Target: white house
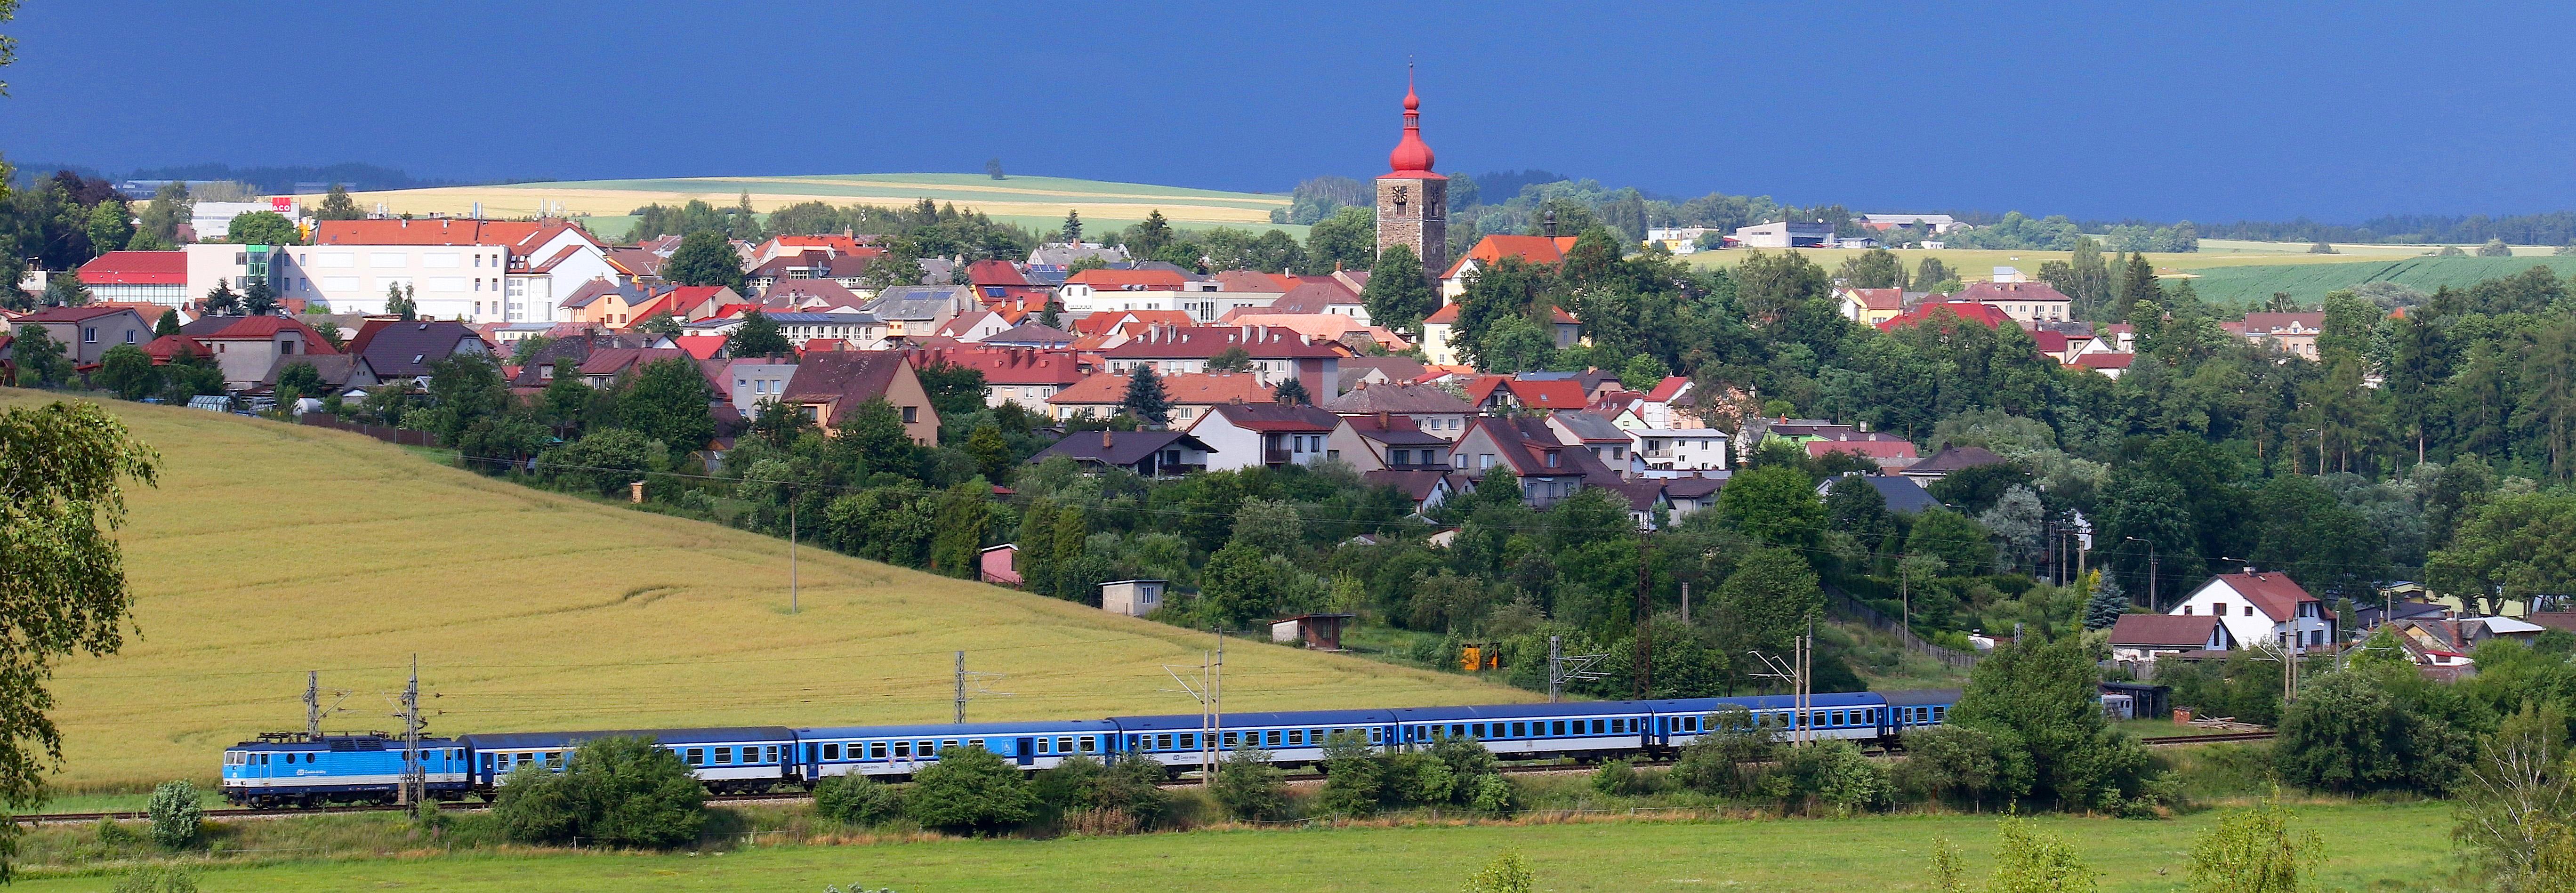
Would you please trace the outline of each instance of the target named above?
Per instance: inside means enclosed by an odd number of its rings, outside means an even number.
[[[2214,616],[2224,620],[2233,639],[2240,643],[2270,642],[2285,648],[2314,648],[2334,643],[2337,619],[2319,599],[2304,590],[2287,575],[2277,572],[2256,572],[2249,568],[2246,573],[2217,575],[2205,583],[2167,613],[2184,616]]]
[[[1340,417],[1314,407],[1277,404],[1230,403],[1215,405],[1185,431],[1211,447],[1209,471],[1236,469],[1259,465],[1277,467],[1292,464],[1308,465],[1327,459],[1330,437],[1341,422]]]
[[[616,281],[622,272],[607,261],[605,246],[580,228],[558,220],[502,221],[460,219],[323,221],[316,228],[313,245],[279,247],[267,271],[280,296],[324,302],[340,313],[383,314],[389,287],[406,287],[422,317],[479,322],[560,322],[560,301],[594,278]]]
[[[1709,429],[1670,429],[1644,428],[1627,430],[1633,453],[1642,467],[1640,476],[1650,478],[1666,478],[1727,469],[1730,438],[1726,432]]]

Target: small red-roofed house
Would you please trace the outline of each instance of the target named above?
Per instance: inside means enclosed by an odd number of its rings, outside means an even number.
[[[724,348],[728,339],[723,335],[682,335],[671,339],[674,347],[685,352],[694,359],[703,360],[714,359]]]
[[[1891,332],[1901,328],[1932,322],[1944,322],[1953,325],[1961,321],[1978,323],[1993,328],[2009,325],[2017,325],[2007,313],[1995,306],[1981,302],[1927,302],[1910,311],[1897,315],[1878,325],[1879,330]]]
[[[1526,380],[1505,376],[1482,376],[1466,384],[1466,397],[1479,413],[1498,414],[1517,409],[1545,412],[1559,410],[1583,410],[1590,404],[1581,382],[1571,379]]]
[[[1558,237],[1491,234],[1485,236],[1439,274],[1444,297],[1453,300],[1465,292],[1465,279],[1471,272],[1497,263],[1506,258],[1516,259],[1529,264],[1553,267],[1563,264],[1565,255],[1577,242],[1576,237],[1562,236]]]
[[[248,316],[212,334],[197,336],[197,340],[214,351],[214,357],[230,388],[243,389],[256,384],[273,368],[280,357],[305,354],[336,354],[341,353],[316,331],[298,320],[277,316]]]
[[[2116,380],[2131,367],[2136,355],[2132,353],[2118,353],[2101,352],[2078,354],[2070,365],[2091,370]]]

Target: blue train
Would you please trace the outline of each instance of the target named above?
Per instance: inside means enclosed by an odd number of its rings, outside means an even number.
[[[1052,768],[1071,757],[1154,760],[1176,773],[1202,760],[1203,719],[1189,714],[1060,721],[825,727],[747,727],[476,734],[422,740],[423,771],[431,798],[454,801],[473,794],[489,798],[510,772],[529,765],[559,772],[584,741],[614,735],[649,736],[676,755],[714,793],[758,792],[852,773],[885,780],[906,779],[953,747],[982,747],[1030,771]],[[1567,758],[1590,761],[1636,756],[1665,756],[1715,730],[1720,721],[1748,722],[1775,732],[1886,744],[1909,728],[1941,724],[1958,690],[1815,694],[1803,713],[1789,696],[1773,696],[1224,714],[1216,735],[1219,750],[1261,749],[1279,766],[1319,763],[1331,736],[1351,732],[1382,748],[1421,748],[1443,738],[1474,740],[1507,761]],[[266,807],[392,802],[403,771],[403,741],[380,733],[329,735],[274,733],[226,749],[221,783],[228,802]]]

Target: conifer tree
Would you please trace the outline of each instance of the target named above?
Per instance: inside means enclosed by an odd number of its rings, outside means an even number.
[[[1069,209],[1061,228],[1063,237],[1067,243],[1080,244],[1083,231],[1083,224],[1078,213],[1078,209]]]
[[[1140,363],[1133,371],[1121,404],[1121,409],[1146,425],[1160,427],[1168,423],[1170,406],[1167,394],[1153,365]]]
[[[2084,625],[2086,629],[2103,629],[2115,625],[2128,606],[2128,600],[2123,589],[2114,578],[2100,577],[2094,584],[2085,610]]]

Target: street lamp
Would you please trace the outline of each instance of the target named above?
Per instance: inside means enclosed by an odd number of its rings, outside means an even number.
[[[2149,599],[2147,606],[2152,610],[2161,610],[2156,595],[2159,566],[2158,556],[2153,542],[2133,536],[2125,536],[2123,540],[2147,544],[2150,552]]]

